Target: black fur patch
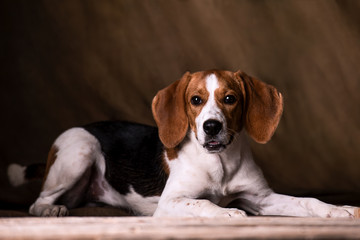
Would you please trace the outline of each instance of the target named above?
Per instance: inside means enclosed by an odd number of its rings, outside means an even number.
[[[107,122],[98,122],[84,126],[85,129],[97,138],[101,145],[102,151],[106,161],[106,168],[105,177],[112,187],[121,194],[127,194],[130,190],[130,185],[139,194],[143,196],[157,196],[161,195],[168,177],[163,165],[163,145],[158,136],[158,129],[154,127],[133,123],[117,121]]]

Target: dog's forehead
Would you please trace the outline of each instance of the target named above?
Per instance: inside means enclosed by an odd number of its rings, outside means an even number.
[[[191,75],[191,80],[188,87],[188,91],[191,92],[199,92],[201,93],[205,91],[206,91],[208,95],[210,92],[208,91],[214,91],[218,89],[234,89],[234,86],[237,85],[234,75],[234,73],[229,71],[220,71],[215,70],[211,71],[197,72]],[[209,84],[213,85],[212,86],[216,85],[216,87],[209,87]]]

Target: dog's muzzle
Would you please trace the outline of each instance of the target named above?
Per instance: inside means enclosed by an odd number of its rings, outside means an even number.
[[[223,124],[219,121],[210,119],[204,122],[203,127],[203,129],[206,134],[206,140],[204,145],[203,145],[206,150],[211,153],[215,153],[220,152],[225,149],[228,143],[224,143],[224,140],[219,137],[219,134],[223,128]]]

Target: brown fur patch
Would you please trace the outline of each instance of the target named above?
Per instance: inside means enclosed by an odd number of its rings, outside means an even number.
[[[57,154],[59,149],[54,145],[53,145],[50,150],[48,154],[48,156],[46,166],[45,173],[42,185],[42,188],[46,180],[51,167],[54,163],[57,157]]]
[[[152,109],[153,115],[159,130],[159,136],[162,142],[166,148],[173,148],[180,144],[186,135],[188,128],[188,119],[185,110],[185,101],[184,97],[187,86],[190,80],[190,73],[185,73],[182,78],[164,89],[160,90],[154,98],[152,104]]]
[[[276,88],[261,81],[249,76],[243,72],[240,71],[234,74],[238,77],[239,81],[243,81],[245,90],[244,92],[246,101],[246,114],[244,118],[244,121],[247,132],[253,139],[259,143],[265,143],[269,141],[274,133],[277,127],[281,117],[283,109],[283,100],[282,95],[278,92]]]
[[[206,103],[209,97],[209,94],[206,88],[206,82],[205,80],[207,75],[203,72],[198,72],[200,73],[196,73],[192,74],[192,77],[187,89],[185,97],[186,101],[186,110],[189,122],[190,127],[196,135],[197,132],[195,120],[196,118],[200,113],[203,107]],[[191,104],[191,98],[195,96],[197,96],[201,98],[203,102],[199,105],[195,106]]]
[[[172,160],[178,157],[178,154],[179,148],[177,147],[169,149],[165,149],[167,157],[170,160]]]
[[[244,104],[244,96],[242,91],[243,87],[242,82],[237,81],[234,75],[234,73],[226,71],[219,71],[214,73],[218,77],[219,88],[215,92],[215,98],[218,106],[222,111],[227,121],[228,130],[235,132],[240,132],[243,126],[242,121],[242,116]],[[236,99],[235,103],[229,104],[224,103],[224,98],[229,95],[233,95]]]

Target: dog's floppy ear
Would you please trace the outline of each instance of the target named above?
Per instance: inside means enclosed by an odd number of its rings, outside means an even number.
[[[153,115],[159,130],[159,135],[160,139],[165,146],[165,147],[169,149],[174,148],[179,145],[186,135],[188,128],[188,120],[185,109],[185,92],[191,77],[191,73],[187,72],[182,77],[180,80],[178,80],[169,86],[159,91],[152,101],[152,109]]]
[[[243,119],[247,132],[256,142],[265,143],[269,141],[274,133],[277,127],[281,117],[283,109],[283,99],[281,94],[276,89],[276,88],[261,81],[249,76],[243,72],[239,71],[234,74],[242,81],[243,81],[245,101],[245,113]]]

